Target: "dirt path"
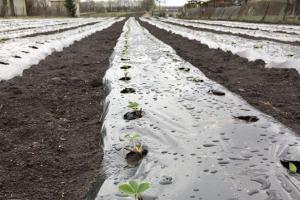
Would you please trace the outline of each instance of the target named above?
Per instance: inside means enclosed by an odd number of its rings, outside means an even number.
[[[267,113],[291,128],[296,132],[300,134],[300,76],[295,69],[277,69],[273,68],[269,69],[264,67],[265,63],[261,61],[250,62],[246,59],[233,54],[229,52],[225,52],[219,49],[211,49],[197,41],[188,39],[178,35],[170,33],[164,30],[159,29],[149,23],[138,21],[155,36],[175,49],[180,56],[197,67],[209,78],[223,85],[233,92],[241,96],[252,105],[263,112]]]
[[[0,199],[45,200],[54,200],[65,199],[72,200],[83,199],[99,171],[102,154],[99,134],[101,125],[99,121],[102,113],[102,101],[106,96],[102,84],[102,78],[109,64],[109,58],[122,30],[123,22],[119,22],[108,28],[78,42],[60,52],[54,53],[38,64],[25,71],[23,77],[17,77],[8,81],[0,82]]]

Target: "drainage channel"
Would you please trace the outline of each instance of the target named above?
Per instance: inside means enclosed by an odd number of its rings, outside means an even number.
[[[107,112],[103,119],[102,133],[104,144],[103,170],[106,174],[106,178],[97,195],[96,200],[131,199],[117,190],[120,184],[133,180],[145,181],[151,183],[151,188],[143,194],[143,199],[175,200],[192,199],[213,200],[245,199],[249,200],[266,199],[282,199],[287,200],[300,199],[298,173],[293,174],[285,168],[286,163],[298,163],[300,157],[299,140],[292,131],[272,118],[256,110],[239,97],[220,85],[210,80],[200,71],[189,63],[180,58],[172,48],[155,38],[134,19],[130,18],[126,23],[111,59],[111,66],[105,76],[104,82],[109,91],[105,104]],[[134,155],[133,146],[140,150],[140,155]]]

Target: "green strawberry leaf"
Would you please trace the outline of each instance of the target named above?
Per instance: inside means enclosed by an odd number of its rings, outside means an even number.
[[[289,162],[289,172],[293,173],[297,173],[297,168],[295,164],[291,162]]]
[[[123,184],[119,186],[119,190],[123,193],[128,194],[126,195],[131,195],[132,196],[136,194],[134,190],[130,185],[126,183],[127,184]]]
[[[146,182],[142,183],[141,183],[138,188],[137,193],[142,193],[149,189],[151,187],[150,183]]]

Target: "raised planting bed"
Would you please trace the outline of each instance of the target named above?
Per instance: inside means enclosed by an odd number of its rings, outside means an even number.
[[[38,35],[34,37],[22,38],[12,40],[4,41],[0,46],[0,80],[7,80],[12,78],[16,76],[22,75],[23,70],[29,68],[32,64],[37,64],[43,59],[47,56],[56,51],[61,51],[75,42],[87,37],[96,32],[104,29],[109,27],[113,24],[119,21],[124,20],[124,18],[114,19],[116,18],[108,18],[92,25],[84,26],[62,32],[57,32],[53,31],[47,35]]]
[[[177,25],[168,23],[155,18],[141,18],[141,20],[149,23],[159,28],[182,36],[189,39],[198,41],[212,49],[220,49],[224,51],[229,51],[232,53],[248,59],[250,61],[258,60],[262,60],[266,63],[266,67],[271,68],[295,68],[299,74],[300,70],[300,50],[299,46],[289,44],[285,44],[273,41],[264,40],[263,38],[257,38],[253,36],[250,38],[241,37],[237,35],[227,34],[219,34],[222,32],[216,31],[212,32],[211,30],[209,31],[201,30],[196,28],[186,27],[182,25]],[[288,40],[291,37],[283,36],[282,37]],[[279,41],[280,37],[273,36],[273,38],[277,38]],[[290,43],[295,41],[287,41]],[[267,34],[272,36],[272,33]]]
[[[113,199],[124,200],[131,199],[142,200],[180,200],[191,199],[216,200],[243,199],[247,200],[268,199],[280,199],[291,200],[300,198],[297,175],[297,168],[299,159],[300,139],[295,136],[291,130],[270,117],[255,109],[238,96],[205,76],[200,70],[178,56],[172,48],[154,37],[135,20],[131,17],[126,23],[111,60],[111,66],[105,76],[105,85],[110,90],[105,102],[106,115],[102,117],[103,124],[102,133],[104,144],[103,170],[107,177],[96,196],[96,200],[109,200]],[[128,110],[128,102],[131,102],[129,107],[139,109],[134,102],[138,103],[145,113],[143,117],[132,120],[124,120],[123,116]],[[129,82],[119,81],[124,69],[119,68],[125,65],[132,66],[128,71],[132,78]],[[128,94],[119,94],[124,87],[133,88],[137,92]],[[213,95],[211,90],[223,92],[227,95]],[[190,69],[189,71],[177,70],[183,66]],[[292,162],[291,167],[287,168],[285,162]]]
[[[102,30],[77,42],[60,52],[55,52],[39,63],[24,71],[23,76],[0,82],[0,200],[12,199],[33,200],[74,200],[85,199],[93,195],[90,189],[103,181],[104,173],[100,172],[100,168],[103,154],[100,133],[101,126],[100,119],[104,112],[102,102],[107,95],[102,84],[102,79],[109,65],[109,60],[117,40],[121,33],[124,22],[118,22],[105,19],[109,22],[80,35],[73,36],[78,39],[98,30]],[[44,48],[39,45],[37,51]],[[26,49],[22,45],[17,48]],[[20,65],[25,61],[20,59]],[[28,54],[22,54],[25,58]],[[72,39],[68,38],[66,42]]]
[[[179,56],[190,62],[204,73],[209,78],[223,85],[233,92],[239,95],[256,108],[272,116],[284,124],[292,128],[296,133],[300,134],[300,100],[300,74],[294,69],[265,68],[265,63],[260,60],[250,62],[246,59],[220,49],[209,48],[207,45],[203,44],[196,40],[191,40],[180,35],[171,33],[144,22],[141,22],[153,35],[174,48]],[[218,89],[211,87],[210,89]]]

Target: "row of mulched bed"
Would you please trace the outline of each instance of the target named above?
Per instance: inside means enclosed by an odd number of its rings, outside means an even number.
[[[225,52],[219,49],[211,49],[206,45],[194,40],[190,40],[179,35],[171,33],[153,26],[146,22],[139,21],[143,26],[149,30],[151,34],[175,49],[178,55],[200,69],[207,77],[223,85],[233,92],[239,95],[247,101],[253,106],[265,113],[268,114],[294,130],[295,132],[300,134],[300,74],[294,69],[265,68],[265,64],[261,59],[254,62],[250,62],[246,59],[233,54],[230,52]]]
[[[102,156],[100,131],[101,125],[99,121],[103,110],[102,102],[106,95],[102,83],[102,78],[109,65],[109,59],[122,30],[124,21],[115,24],[108,28],[82,40],[59,52],[54,53],[38,64],[25,71],[22,77],[17,77],[10,80],[0,82],[0,199],[45,200],[53,200],[66,199],[70,200],[83,199],[88,191],[99,172]]]

